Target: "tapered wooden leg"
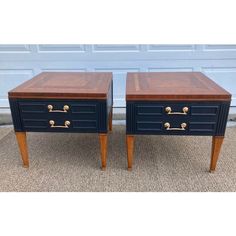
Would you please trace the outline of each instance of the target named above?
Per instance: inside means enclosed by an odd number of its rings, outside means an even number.
[[[213,136],[212,139],[212,150],[211,157],[210,172],[214,172],[215,171],[218,158],[220,152],[224,137],[222,136]]]
[[[104,170],[106,169],[107,152],[107,134],[99,134],[100,143],[101,157],[101,162],[102,164],[101,169]]]
[[[27,168],[29,167],[28,148],[27,150],[27,147],[26,132],[15,132],[18,143],[18,144],[20,151],[23,163],[23,166]]]
[[[131,171],[132,169],[133,156],[134,146],[134,136],[132,135],[126,135],[127,152],[128,170]]]
[[[109,131],[112,131],[112,123],[113,113],[111,108],[111,111],[109,115]]]

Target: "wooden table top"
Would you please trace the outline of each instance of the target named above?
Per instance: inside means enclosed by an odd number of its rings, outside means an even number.
[[[127,73],[126,96],[126,100],[190,100],[199,101],[197,100],[218,101],[229,101],[231,98],[231,94],[211,80],[202,73],[198,72],[145,72],[141,73]]]
[[[44,72],[29,80],[9,92],[9,98],[36,98],[40,99],[49,98],[55,98],[59,99],[64,98],[70,98],[75,99],[79,98],[90,99],[106,99],[109,91],[112,79],[112,73],[108,72]]]

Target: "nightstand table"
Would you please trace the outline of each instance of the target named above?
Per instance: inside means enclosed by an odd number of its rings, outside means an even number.
[[[212,136],[212,148],[210,170],[214,172],[224,136],[231,99],[231,94],[219,86],[200,72],[148,72],[146,73],[127,73],[126,96],[127,107],[126,110],[126,134],[127,149],[128,169],[131,170],[133,161],[134,135],[185,135],[208,136]]]
[[[26,132],[47,132],[78,133],[98,133],[100,140],[102,167],[103,171],[106,167],[107,149],[107,137],[108,129],[112,130],[112,110],[113,100],[112,73],[62,72],[43,72],[9,92],[9,99],[15,132],[22,158],[24,166],[28,167],[29,163],[26,139]]]

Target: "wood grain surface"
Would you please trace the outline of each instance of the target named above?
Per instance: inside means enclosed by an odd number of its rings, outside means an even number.
[[[190,100],[204,100],[211,101],[209,100],[218,101],[229,101],[231,98],[231,94],[218,85],[213,81],[207,77],[203,73],[197,72],[144,72],[140,73],[127,73],[126,94],[126,100],[185,100],[183,101]]]
[[[22,84],[9,92],[9,98],[63,98],[61,99],[69,98],[78,99],[76,98],[95,99],[106,99],[107,97],[112,79],[112,72],[43,72],[30,80]]]

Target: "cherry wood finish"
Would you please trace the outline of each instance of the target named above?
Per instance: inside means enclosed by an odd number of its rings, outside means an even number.
[[[36,98],[40,99],[44,98],[67,99],[73,98],[74,99],[82,98],[87,99],[107,99],[112,79],[112,73],[108,72],[48,72],[44,72],[29,80],[9,92],[9,98]]]
[[[231,94],[219,86],[203,74],[199,72],[145,72],[141,73],[127,73],[126,96],[126,101],[135,100],[162,100],[169,101],[167,100],[176,101],[185,100],[198,101],[206,100],[209,101],[221,101],[230,100]]]
[[[102,165],[101,164],[101,169],[104,170],[106,169],[107,151],[107,134],[99,134],[100,144],[101,157],[101,161]]]
[[[219,136],[215,136],[213,137],[212,138],[212,148],[211,157],[210,172],[214,172],[215,171],[217,162],[221,148],[224,138],[223,136],[217,137]]]
[[[83,73],[77,72],[73,73],[67,72],[48,72],[40,74],[9,92],[9,100],[13,122],[24,166],[29,167],[28,153],[26,139],[26,132],[49,132],[72,133],[99,133],[102,165],[103,171],[106,167],[107,150],[107,134],[108,130],[112,130],[112,116],[113,92],[112,73]]]
[[[127,149],[128,169],[131,170],[133,161],[134,135],[182,135],[213,136],[210,171],[214,171],[216,167],[217,162],[224,136],[231,99],[231,94],[222,88],[203,74],[199,72],[153,72],[149,73],[127,73],[126,96],[126,125]],[[170,128],[165,125],[168,124]]]
[[[128,170],[131,171],[132,169],[133,160],[134,146],[134,136],[132,135],[128,135],[126,136],[127,152],[127,156],[128,166]]]
[[[26,132],[15,132],[15,133],[17,140],[21,155],[23,163],[23,166],[27,168],[29,167],[29,161],[27,145]]]

